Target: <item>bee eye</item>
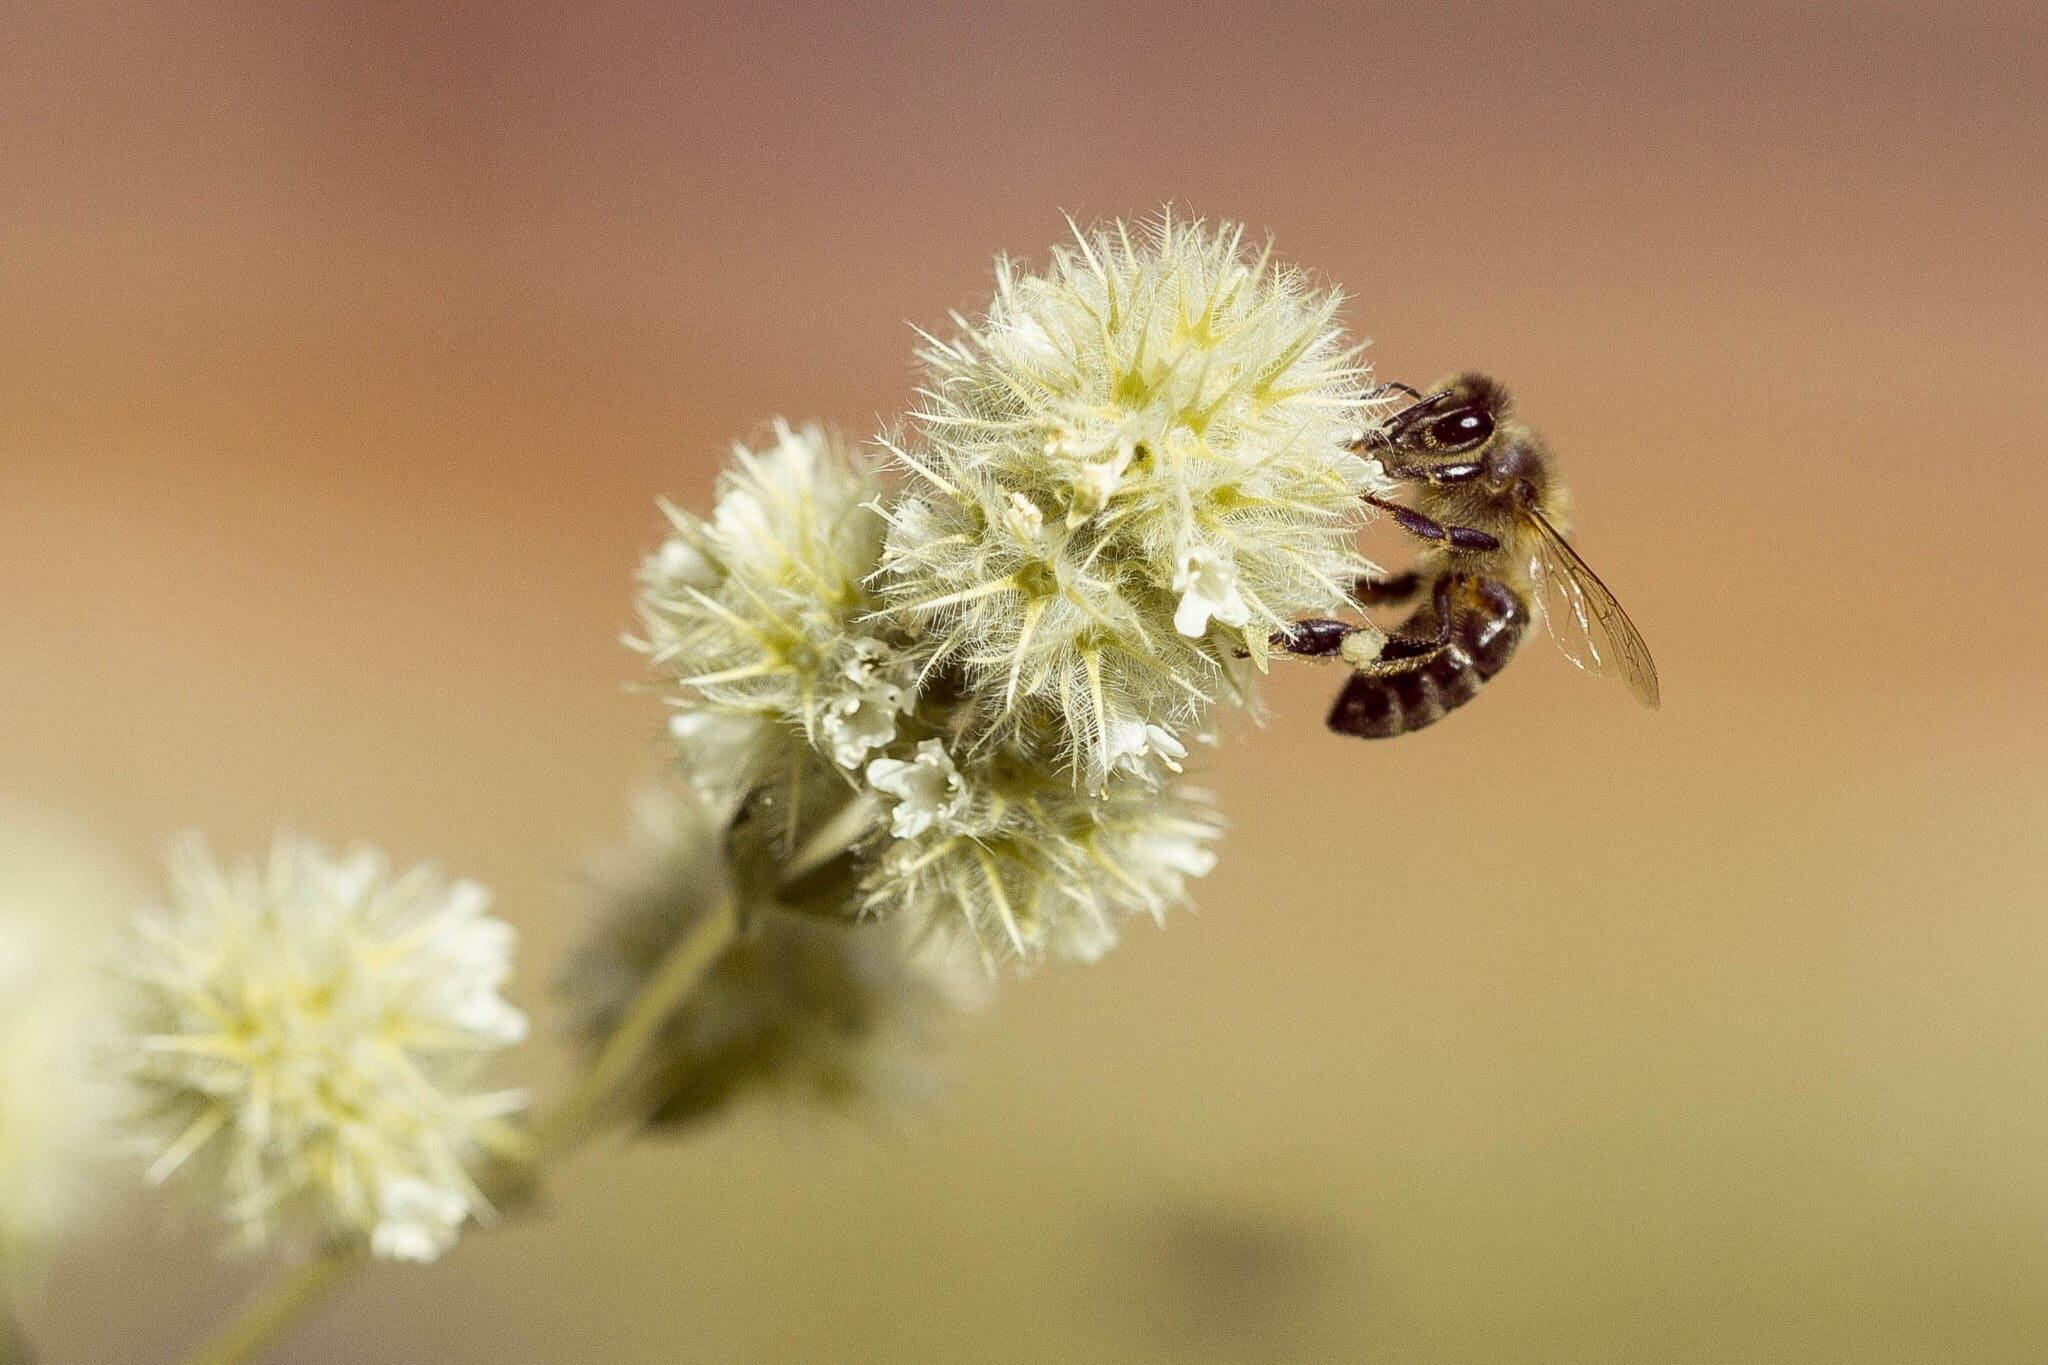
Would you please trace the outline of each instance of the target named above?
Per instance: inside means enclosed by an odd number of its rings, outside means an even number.
[[[1458,409],[1431,422],[1426,429],[1426,437],[1430,445],[1440,450],[1455,452],[1470,450],[1483,443],[1493,435],[1495,426],[1492,416],[1482,407],[1473,406]]]

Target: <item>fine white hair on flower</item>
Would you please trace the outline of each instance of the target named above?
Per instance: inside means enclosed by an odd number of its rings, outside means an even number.
[[[922,347],[927,376],[912,432],[886,444],[908,480],[892,508],[878,588],[894,615],[923,629],[925,664],[959,669],[974,727],[1054,750],[1086,786],[1103,782],[1131,725],[1184,740],[1216,699],[1241,699],[1239,654],[1263,669],[1272,633],[1298,617],[1338,609],[1369,565],[1354,546],[1365,493],[1383,485],[1383,474],[1352,447],[1379,409],[1364,397],[1370,374],[1336,322],[1339,297],[1246,245],[1242,228],[1177,220],[1168,213],[1149,225],[1076,233],[1039,274],[998,262],[995,297],[985,317]]]
[[[917,934],[909,923],[863,924],[847,919],[844,878],[827,873],[810,889],[780,885],[781,859],[735,835],[723,813],[705,803],[690,784],[668,783],[648,789],[637,802],[633,837],[598,869],[603,913],[561,984],[585,1042],[599,1047],[677,940],[730,900],[740,909],[738,934],[664,1029],[638,1078],[634,1105],[642,1121],[660,1128],[706,1118],[750,1097],[769,1097],[807,1107],[893,1110],[920,1101],[939,1088],[938,1062],[957,1015],[982,1003],[986,977],[943,938]]]
[[[870,504],[880,491],[871,471],[859,467],[838,437],[816,426],[793,427],[778,419],[765,449],[736,446],[708,520],[668,507],[671,536],[642,566],[638,608],[644,636],[633,642],[674,685],[679,742],[726,745],[721,761],[763,783],[785,778],[794,757],[775,731],[795,732],[845,770],[856,770],[895,735],[899,717],[913,705],[916,665],[870,621],[875,605],[865,585],[879,561],[885,522]],[[687,717],[705,714],[767,723],[745,732],[756,744],[749,752],[735,748],[745,728],[728,723],[694,729]]]
[[[106,1012],[104,985],[93,966],[94,939],[126,887],[109,859],[90,842],[42,816],[0,804],[0,1300],[10,1279],[32,1272],[58,1237],[72,1226],[86,1204],[86,1161],[104,1145],[110,1093],[91,1065],[96,1026]],[[5,1323],[0,1321],[0,1354],[5,1352]]]
[[[504,1145],[507,1115],[524,1105],[520,1093],[480,1091],[475,1084],[488,1058],[526,1035],[527,1018],[500,995],[511,968],[514,931],[488,912],[488,892],[423,866],[395,875],[383,855],[365,849],[336,857],[312,842],[280,834],[267,861],[220,866],[194,836],[175,843],[169,857],[171,911],[138,917],[117,959],[124,1036],[118,1061],[134,1097],[136,1123],[150,1135],[150,1180],[180,1179],[210,1197],[252,1247],[287,1231],[393,1258],[430,1261],[452,1243],[465,1220],[490,1211],[465,1167]]]

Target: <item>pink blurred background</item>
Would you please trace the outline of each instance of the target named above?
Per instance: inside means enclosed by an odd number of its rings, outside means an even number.
[[[431,1270],[379,1270],[346,1291],[278,1356],[283,1361],[2033,1361],[2048,1357],[2048,728],[2041,724],[2048,364],[2048,22],[2039,6],[911,5],[64,6],[0,17],[0,793],[96,830],[145,877],[164,836],[197,825],[226,848],[257,847],[276,823],[434,858],[492,885],[524,936],[519,998],[536,1011],[582,909],[577,875],[650,765],[660,714],[618,637],[660,493],[701,506],[726,443],[782,412],[869,434],[909,403],[911,330],[983,302],[997,250],[1040,261],[1063,221],[1182,209],[1245,221],[1335,284],[1383,376],[1424,384],[1456,366],[1494,369],[1562,452],[1580,500],[1580,542],[1650,636],[1667,684],[1654,717],[1536,646],[1468,712],[1392,746],[1340,742],[1319,727],[1335,672],[1285,669],[1267,728],[1240,727],[1206,767],[1235,827],[1197,914],[1132,937],[1102,964],[1013,985],[964,1050],[952,1099],[907,1133],[746,1117],[693,1144],[591,1154],[543,1221],[473,1237]],[[53,1363],[171,1359],[257,1273],[157,1202],[117,1203],[101,1236],[64,1258],[35,1311]],[[545,1037],[512,1068],[545,1087],[560,1063]]]

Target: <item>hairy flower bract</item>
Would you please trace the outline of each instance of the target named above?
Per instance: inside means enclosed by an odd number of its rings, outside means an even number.
[[[1027,962],[1049,956],[1089,962],[1117,942],[1119,922],[1133,913],[1159,918],[1187,899],[1186,881],[1205,875],[1215,864],[1210,845],[1221,829],[1204,793],[1122,780],[1101,794],[1076,789],[1063,778],[1019,762],[1014,754],[968,766],[966,780],[950,776],[928,750],[889,781],[876,781],[892,797],[895,840],[884,849],[863,882],[866,909],[882,916],[967,929],[990,962],[1007,957]]]

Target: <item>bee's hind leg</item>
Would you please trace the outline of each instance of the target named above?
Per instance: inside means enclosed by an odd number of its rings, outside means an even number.
[[[1387,632],[1372,622],[1353,622],[1324,618],[1299,619],[1270,637],[1271,647],[1299,657],[1320,658],[1340,657],[1354,667],[1371,671],[1375,661],[1406,661],[1441,646],[1448,638],[1448,584],[1439,581],[1431,594],[1437,615],[1436,638],[1421,639]],[[1398,605],[1413,599],[1428,582],[1420,573],[1409,571],[1388,577],[1359,578],[1352,591],[1355,598],[1365,605]],[[1403,669],[1419,665],[1404,662]]]
[[[1335,733],[1364,738],[1389,738],[1431,724],[1449,708],[1435,702],[1433,679],[1445,661],[1452,661],[1453,616],[1452,607],[1453,585],[1448,577],[1437,581],[1430,604],[1412,613],[1401,632],[1386,637],[1373,657],[1352,660],[1354,673],[1336,699],[1325,721]],[[1418,627],[1430,633],[1406,633],[1406,628]]]

